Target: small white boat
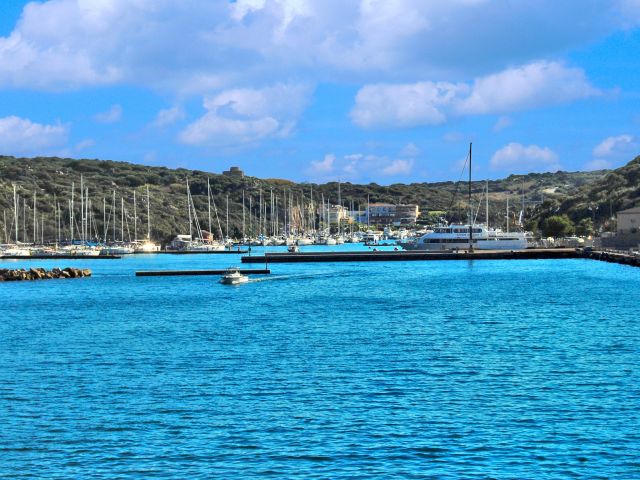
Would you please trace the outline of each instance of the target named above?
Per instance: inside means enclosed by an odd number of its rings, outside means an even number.
[[[249,282],[249,277],[240,273],[239,269],[235,268],[229,268],[226,272],[220,279],[220,284],[231,285],[236,285]]]
[[[290,253],[297,253],[299,252],[299,248],[297,245],[293,244],[288,246],[287,251]]]

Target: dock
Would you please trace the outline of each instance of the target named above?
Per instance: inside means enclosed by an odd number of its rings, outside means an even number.
[[[513,251],[498,250],[454,251],[435,252],[427,251],[365,251],[343,252],[323,252],[271,253],[255,256],[245,256],[241,258],[242,263],[272,263],[335,262],[394,261],[424,261],[447,260],[468,260],[555,259],[584,258],[584,254],[581,250],[569,248],[558,248],[554,249],[532,249]]]
[[[156,252],[135,252],[138,253],[164,254],[172,254],[183,255],[190,254],[188,255],[195,254],[245,254],[249,253],[249,250],[230,250],[208,251],[188,251],[190,250],[182,251],[163,250]]]
[[[145,277],[168,276],[195,276],[218,275],[226,274],[228,269],[217,269],[215,270],[171,270],[149,271],[136,271],[135,276]],[[263,274],[261,275],[271,274],[270,269],[237,269],[242,274]]]
[[[9,256],[0,256],[0,260],[57,260],[62,259],[85,260],[95,260],[116,259],[120,259],[122,255],[99,255],[93,256],[89,255],[85,256],[81,255],[29,255],[15,256],[17,255]]]

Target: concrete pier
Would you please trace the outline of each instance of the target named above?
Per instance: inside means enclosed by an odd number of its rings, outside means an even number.
[[[584,254],[576,249],[564,248],[556,249],[531,249],[515,251],[495,250],[457,251],[436,252],[418,251],[367,251],[345,252],[322,252],[272,253],[256,256],[242,256],[241,263],[286,263],[309,262],[352,262],[375,261],[422,261],[445,260],[466,260],[529,259],[552,259],[583,258]]]
[[[138,253],[163,254],[189,255],[196,254],[246,254],[250,251],[245,249],[246,250],[231,250],[209,251],[180,251],[164,250],[156,252],[135,252]]]
[[[134,275],[143,277],[158,276],[192,276],[215,275],[222,275],[226,273],[228,269],[219,269],[215,270],[171,270],[149,271],[136,271]],[[270,269],[237,269],[242,274],[270,274]]]
[[[116,259],[120,259],[122,255],[98,255],[94,256],[86,255],[70,255],[63,254],[59,255],[37,255],[15,256],[0,256],[0,260],[54,260],[63,259],[86,260],[95,260]]]

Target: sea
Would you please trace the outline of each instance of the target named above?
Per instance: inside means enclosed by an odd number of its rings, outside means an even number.
[[[271,264],[272,273],[239,286],[221,285],[215,276],[135,277],[138,270],[212,269],[240,265],[239,255],[137,255],[115,260],[0,261],[0,268],[73,266],[92,269],[92,278],[0,283],[0,478],[89,478],[340,479],[377,478],[412,479],[640,479],[640,269],[590,260],[502,260]]]

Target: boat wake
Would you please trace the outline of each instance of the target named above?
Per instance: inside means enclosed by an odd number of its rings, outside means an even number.
[[[250,278],[248,283],[255,283],[269,281],[275,281],[295,279],[315,278],[322,277],[326,277],[335,274],[327,271],[328,272],[320,272],[309,274],[301,274],[279,275],[269,275],[264,277],[258,278]]]

